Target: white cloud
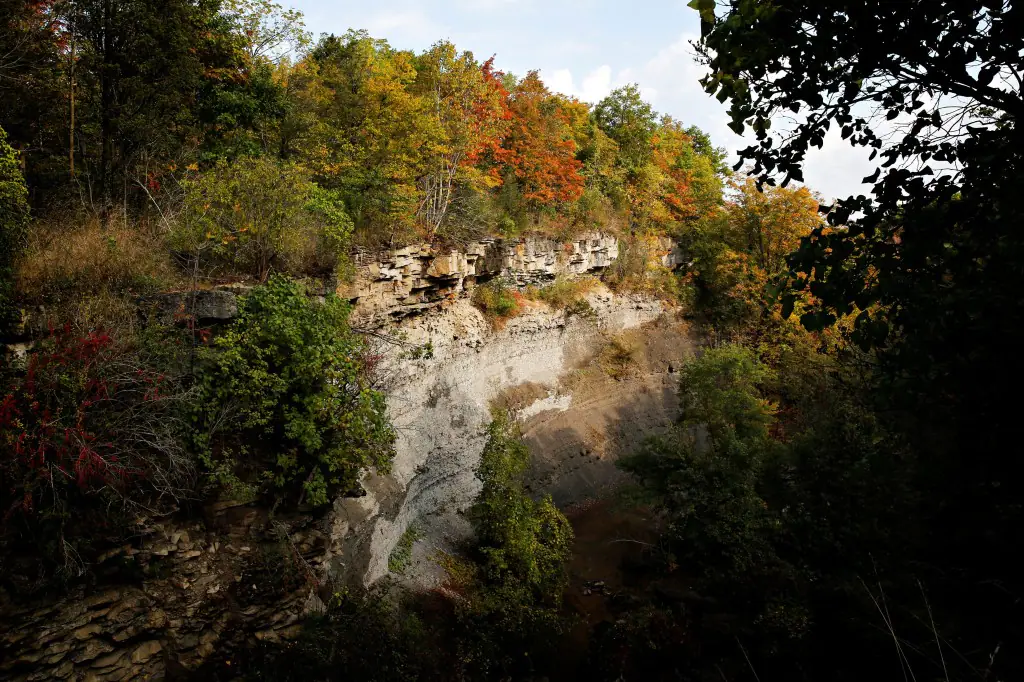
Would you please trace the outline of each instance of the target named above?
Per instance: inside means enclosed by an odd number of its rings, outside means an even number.
[[[842,139],[838,127],[833,126],[826,135],[822,149],[811,148],[808,152],[804,165],[804,179],[809,188],[822,194],[826,201],[858,194],[869,194],[871,187],[860,184],[863,178],[872,174],[875,164],[869,161],[870,150],[862,147],[853,147]]]
[[[472,11],[488,11],[502,8],[518,4],[522,4],[523,0],[459,0],[458,5],[460,8]]]
[[[602,65],[593,70],[584,77],[581,84],[577,87],[572,72],[568,69],[560,69],[547,74],[542,74],[546,85],[553,91],[593,104],[607,96],[614,88],[612,76],[612,68],[608,65]]]

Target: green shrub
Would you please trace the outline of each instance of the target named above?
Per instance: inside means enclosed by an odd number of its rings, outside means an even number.
[[[483,573],[492,584],[523,587],[540,602],[558,605],[565,583],[564,565],[569,556],[573,535],[570,525],[548,497],[536,503],[523,490],[522,478],[529,466],[530,452],[519,438],[517,425],[500,412],[489,427],[489,438],[481,456],[478,474],[484,485],[471,514],[480,550],[484,558]]]
[[[537,297],[552,307],[560,310],[581,309],[580,303],[586,303],[586,295],[592,291],[600,282],[592,276],[585,276],[575,278],[559,277],[551,284],[536,291]]]
[[[525,675],[535,675],[556,652],[560,636],[567,631],[568,623],[561,612],[562,596],[568,581],[566,569],[573,542],[573,531],[568,521],[547,497],[538,502],[530,498],[523,486],[522,478],[529,465],[530,452],[521,440],[517,425],[506,413],[498,412],[491,424],[477,474],[484,484],[469,515],[476,534],[475,561],[471,584],[466,586],[467,598],[459,610],[459,657],[474,674],[470,679],[520,678]]]
[[[212,268],[226,273],[252,276],[264,282],[272,271],[295,274],[333,272],[349,241],[353,227],[338,194],[318,187],[303,168],[261,157],[240,159],[232,163],[221,161],[211,170],[185,181],[185,207],[170,237],[171,248],[204,270]]]
[[[392,573],[401,574],[408,568],[411,563],[412,557],[412,551],[414,543],[422,538],[422,534],[415,526],[410,525],[402,535],[395,547],[390,554],[388,563],[389,569]]]
[[[471,298],[473,302],[494,326],[499,327],[506,321],[518,315],[522,308],[522,295],[517,291],[507,286],[503,281],[495,280],[476,287]]]
[[[17,154],[7,142],[6,132],[0,126],[0,333],[4,332],[9,325],[14,321],[15,313],[13,302],[12,269],[14,261],[23,246],[29,213],[27,188],[19,166]]]
[[[197,442],[205,462],[222,483],[242,482],[258,491],[302,488],[299,498],[315,505],[326,504],[333,493],[357,489],[359,472],[368,466],[388,472],[393,451],[394,434],[387,419],[384,395],[372,387],[369,371],[376,358],[369,356],[363,339],[351,331],[347,322],[349,306],[331,294],[322,304],[310,298],[301,284],[277,276],[240,300],[238,318],[200,354]]]
[[[667,522],[661,545],[669,572],[678,565],[698,593],[715,598],[714,610],[733,623],[722,641],[731,644],[735,633],[742,637],[757,667],[808,660],[824,645],[846,652],[851,635],[864,647],[891,645],[891,632],[912,632],[908,609],[917,608],[922,584],[893,575],[893,559],[921,535],[912,518],[913,497],[908,488],[911,462],[897,449],[877,421],[832,373],[819,367],[809,370],[813,348],[802,349],[774,370],[762,364],[751,350],[735,344],[710,349],[685,365],[680,374],[682,420],[676,431],[647,443],[637,454],[619,461],[622,467],[636,476]],[[892,630],[880,627],[878,613],[864,587],[869,575],[875,589],[888,591],[893,608],[885,623],[902,622]],[[705,628],[700,635],[702,643],[711,643],[720,634]],[[768,399],[769,391],[785,399],[781,411]]]

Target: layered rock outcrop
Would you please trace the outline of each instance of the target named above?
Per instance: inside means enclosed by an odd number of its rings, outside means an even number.
[[[372,583],[387,573],[388,556],[411,521],[416,521],[439,549],[465,535],[467,528],[459,513],[468,507],[480,488],[474,472],[486,439],[490,402],[504,390],[528,382],[557,385],[559,377],[602,345],[606,334],[633,328],[658,318],[665,311],[661,303],[637,297],[618,297],[604,291],[590,295],[594,318],[568,317],[540,306],[512,320],[501,331],[492,331],[480,313],[466,301],[459,301],[428,317],[412,319],[396,327],[412,344],[430,344],[434,357],[422,360],[397,358],[390,368],[389,409],[398,434],[393,472],[387,477],[369,476],[364,485],[372,495],[383,500],[351,533],[356,564],[345,566],[365,583]],[[338,505],[346,506],[354,503],[343,499]],[[392,492],[377,495],[377,489]],[[356,503],[365,508],[366,499]]]
[[[618,258],[619,242],[617,237],[591,232],[566,243],[535,237],[513,240],[492,239],[473,242],[460,249],[439,249],[427,244],[409,246],[383,254],[356,256],[357,274],[354,284],[341,286],[338,292],[356,303],[356,316],[362,320],[380,323],[389,318],[396,319],[435,308],[460,296],[478,282],[502,275],[517,285],[540,284],[562,276],[570,276],[603,270]]]
[[[12,595],[3,595],[0,607],[0,680],[158,680],[183,678],[211,656],[254,641],[275,642],[297,635],[301,616],[324,607],[317,592],[325,558],[330,557],[329,540],[312,518],[298,514],[270,519],[265,508],[222,501],[206,507],[200,517],[186,522],[166,519],[141,525],[137,530],[141,539],[105,554],[93,569],[99,580],[91,587],[80,586],[67,594],[23,605],[13,603]]]

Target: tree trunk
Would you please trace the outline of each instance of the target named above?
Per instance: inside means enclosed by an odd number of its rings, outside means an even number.
[[[113,159],[115,104],[113,64],[113,52],[112,37],[114,32],[113,21],[113,0],[105,0],[103,8],[103,18],[100,39],[102,43],[101,47],[102,61],[100,72],[100,89],[101,93],[100,112],[101,159],[100,166],[100,196],[102,204],[102,216],[105,221],[112,204],[113,176]]]

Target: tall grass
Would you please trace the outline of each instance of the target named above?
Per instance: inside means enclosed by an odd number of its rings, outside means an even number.
[[[87,218],[73,223],[51,222],[37,222],[30,228],[27,247],[17,266],[16,281],[20,297],[27,302],[58,301],[70,296],[122,293],[142,294],[173,284],[176,278],[176,271],[158,233],[144,223],[126,223],[102,225],[98,219]]]

